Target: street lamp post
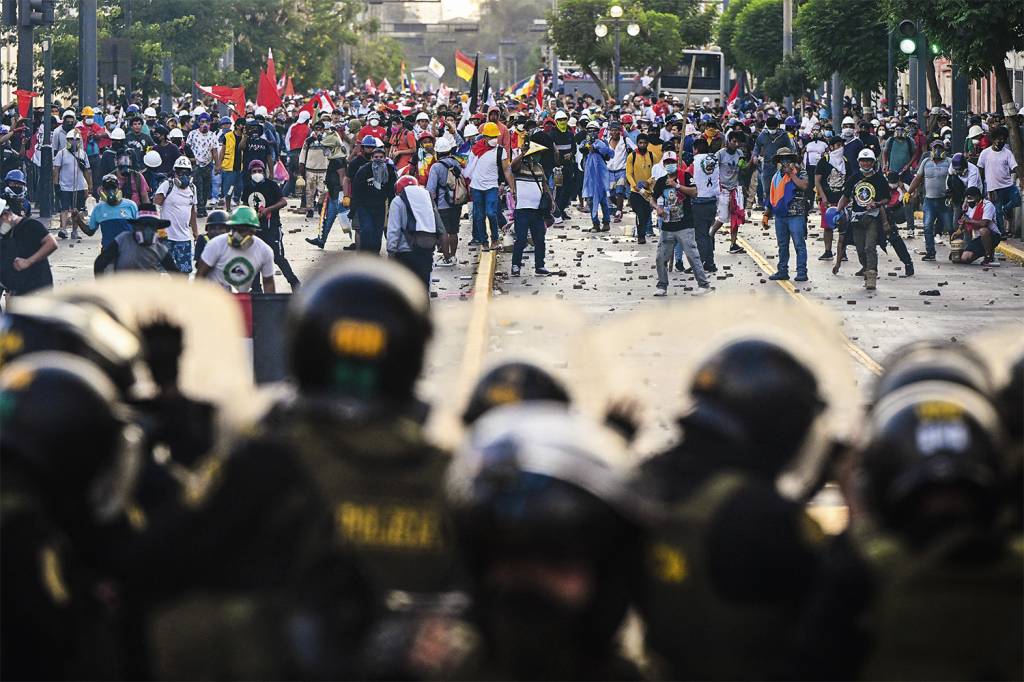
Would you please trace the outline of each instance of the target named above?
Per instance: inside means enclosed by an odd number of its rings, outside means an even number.
[[[614,65],[613,69],[614,87],[614,94],[616,102],[620,102],[620,63],[621,57],[620,30],[622,25],[626,23],[626,31],[629,36],[634,37],[640,34],[640,26],[634,22],[627,22],[623,17],[623,7],[614,4],[609,10],[609,17],[600,19],[598,24],[594,27],[595,34],[599,39],[607,36],[609,31],[608,23],[614,28]]]

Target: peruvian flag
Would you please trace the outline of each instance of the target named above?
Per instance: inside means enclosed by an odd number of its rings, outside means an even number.
[[[737,98],[739,94],[739,90],[740,86],[739,79],[737,81],[730,92],[727,101],[727,108]]]
[[[390,94],[394,93],[394,90],[387,78],[384,78],[378,86],[378,90],[381,92]]]
[[[272,49],[268,47],[268,55],[266,65],[266,72],[271,82],[277,83],[277,79],[276,74],[275,65],[272,53]]]
[[[321,111],[332,112],[336,108],[332,100],[326,92],[320,92],[312,96],[298,111],[308,111],[312,119],[317,116],[317,110]]]
[[[283,72],[281,77],[277,81],[276,87],[279,94],[284,96],[288,79],[286,73],[287,72]]]
[[[377,87],[370,78],[367,78],[364,84],[364,89],[367,93],[372,94],[377,94]]]
[[[296,94],[293,82],[291,77],[288,77],[286,83],[283,94],[285,96],[294,97]]]
[[[216,85],[207,87],[203,86],[196,82],[197,89],[204,94],[220,102],[227,104],[231,110],[233,119],[243,115],[246,107],[246,99],[244,87],[236,87],[220,86]]]

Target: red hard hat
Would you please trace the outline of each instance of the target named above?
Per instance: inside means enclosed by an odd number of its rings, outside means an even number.
[[[399,178],[396,183],[395,188],[396,194],[402,192],[407,186],[418,186],[418,182],[415,176],[410,175],[406,175]]]

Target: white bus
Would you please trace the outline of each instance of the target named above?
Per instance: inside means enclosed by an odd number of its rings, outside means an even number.
[[[713,101],[717,98],[724,103],[728,86],[728,74],[725,69],[724,58],[720,51],[704,50],[684,50],[680,58],[678,67],[673,73],[663,72],[660,79],[660,91],[666,91],[683,98],[690,86],[690,102],[699,101],[706,96]],[[693,68],[692,87],[690,81],[691,64]]]

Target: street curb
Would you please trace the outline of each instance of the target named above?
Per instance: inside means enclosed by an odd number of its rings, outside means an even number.
[[[1006,242],[1002,242],[996,247],[996,251],[1002,254],[1009,261],[1024,265],[1024,249],[1017,245]]]
[[[471,316],[467,327],[457,399],[464,399],[468,397],[481,369],[487,341],[487,331],[488,305],[491,298],[496,268],[496,256],[494,251],[481,251],[475,275]]]

